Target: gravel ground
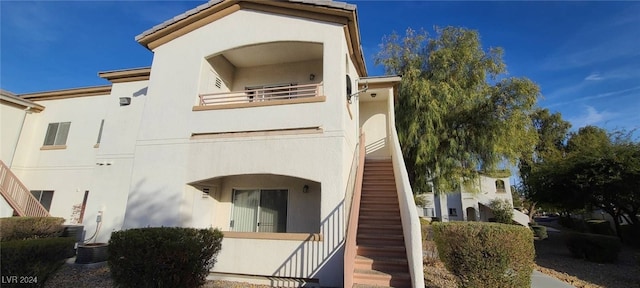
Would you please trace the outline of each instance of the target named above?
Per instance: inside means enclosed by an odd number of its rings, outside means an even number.
[[[590,262],[583,259],[573,258],[565,246],[560,232],[556,232],[548,231],[549,238],[541,241],[535,241],[537,269],[544,273],[551,275],[555,277],[579,288],[597,288],[601,287],[614,288],[640,288],[640,268],[634,258],[639,251],[635,250],[628,246],[624,246],[616,263],[612,263],[602,264]]]
[[[105,265],[100,265],[100,267],[87,267],[82,265],[64,264],[51,278],[47,280],[44,287],[49,288],[71,287],[76,288],[109,288],[114,287],[110,274],[109,268]],[[209,281],[202,287],[207,288],[234,288],[238,287],[261,288],[266,288],[271,287],[266,285],[258,285],[242,282],[220,281]]]

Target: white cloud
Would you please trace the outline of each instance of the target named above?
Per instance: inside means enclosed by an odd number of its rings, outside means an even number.
[[[605,78],[598,73],[591,73],[591,74],[587,76],[584,80],[589,81],[593,81],[602,80]]]
[[[557,102],[546,106],[549,107],[560,106],[578,102],[596,99],[603,98],[611,97],[615,96],[618,97],[627,96],[631,94],[628,92],[634,92],[640,90],[640,86],[636,86],[630,88],[624,89],[603,93],[582,97],[578,97],[567,101],[561,102]]]
[[[594,107],[586,105],[585,109],[581,115],[572,119],[569,119],[573,127],[579,128],[590,125],[594,125],[600,123],[605,122],[613,118],[616,114],[607,111],[603,111],[599,112]]]

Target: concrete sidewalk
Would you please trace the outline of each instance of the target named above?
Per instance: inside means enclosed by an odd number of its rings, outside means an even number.
[[[551,276],[536,270],[534,270],[532,275],[531,282],[531,288],[574,288],[576,287],[569,284]]]

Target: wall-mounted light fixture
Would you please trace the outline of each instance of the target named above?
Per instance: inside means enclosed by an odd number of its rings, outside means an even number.
[[[312,81],[315,79],[315,73],[314,75],[313,73],[309,75],[309,80]]]
[[[302,191],[304,193],[308,193],[309,191],[309,187],[308,185],[304,185]]]

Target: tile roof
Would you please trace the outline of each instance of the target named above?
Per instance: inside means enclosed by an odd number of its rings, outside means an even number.
[[[225,0],[212,0],[208,2],[191,9],[172,18],[145,31],[135,37],[136,42],[137,41],[144,37],[154,33],[167,27],[179,21],[206,9],[221,3]],[[297,3],[324,7],[341,9],[349,11],[356,11],[356,5],[350,4],[345,2],[341,2],[328,0],[284,0],[293,3]]]

